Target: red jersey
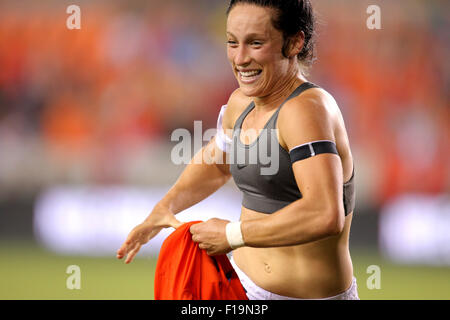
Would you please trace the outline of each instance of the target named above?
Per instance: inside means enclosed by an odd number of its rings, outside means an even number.
[[[189,230],[190,226],[201,221],[195,221],[184,224],[174,231],[164,242],[161,248],[158,258],[155,275],[154,292],[155,300],[248,300],[244,289],[238,277],[226,255],[210,256],[195,243]]]

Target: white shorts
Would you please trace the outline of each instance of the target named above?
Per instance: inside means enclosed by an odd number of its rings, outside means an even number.
[[[239,278],[242,285],[246,291],[246,294],[249,300],[359,300],[357,289],[357,285],[355,276],[353,278],[351,286],[345,291],[343,293],[330,297],[318,299],[304,299],[285,296],[279,295],[268,291],[258,286],[238,267],[234,261],[233,257],[231,255],[230,260],[233,267]]]

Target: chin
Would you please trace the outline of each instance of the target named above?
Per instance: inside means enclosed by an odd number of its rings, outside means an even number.
[[[248,90],[250,89],[245,86],[242,86],[241,84],[240,88],[241,94],[242,92],[245,96],[249,97],[253,97],[254,95],[254,91],[252,90]]]
[[[254,97],[263,96],[262,91],[259,87],[255,87],[240,83],[239,84],[241,93],[249,97]]]

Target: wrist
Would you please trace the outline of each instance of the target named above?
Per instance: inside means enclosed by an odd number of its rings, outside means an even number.
[[[158,223],[162,223],[164,219],[165,221],[168,214],[173,214],[172,212],[166,204],[162,202],[158,202],[153,208],[151,212],[144,221],[145,222],[149,222],[153,223],[157,222]]]
[[[226,226],[226,237],[229,244],[232,249],[236,249],[245,246],[245,245],[242,234],[241,225],[241,221],[236,221],[238,222],[229,222]]]

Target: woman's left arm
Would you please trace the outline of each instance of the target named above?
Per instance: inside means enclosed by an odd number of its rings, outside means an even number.
[[[343,203],[343,172],[341,159],[338,155],[330,153],[323,153],[293,163],[292,168],[298,187],[302,194],[302,198],[292,203],[275,213],[259,219],[242,221],[241,228],[245,245],[255,247],[266,247],[296,245],[314,241],[341,233],[344,226],[345,218]],[[286,103],[279,117],[278,122],[280,140],[291,150],[295,147],[310,142],[324,140],[335,141],[336,106],[334,101],[328,97],[318,89],[311,89],[299,97]]]
[[[246,246],[257,247],[271,247],[297,245],[314,241],[331,236],[339,234],[343,229],[345,218],[343,203],[343,171],[340,157],[335,154],[324,153],[302,160],[293,163],[292,168],[298,187],[302,194],[302,198],[273,213],[260,218],[241,221],[242,236]],[[290,100],[283,106],[278,118],[279,140],[285,144],[289,150],[305,143],[322,140],[335,141],[334,131],[336,120],[334,101],[330,99],[319,89],[310,89],[298,97]],[[229,221],[218,219],[212,219],[204,223],[193,225],[191,229],[194,241],[199,242],[200,248],[207,250],[208,254],[217,254],[227,252],[231,250],[226,239],[225,226]]]

